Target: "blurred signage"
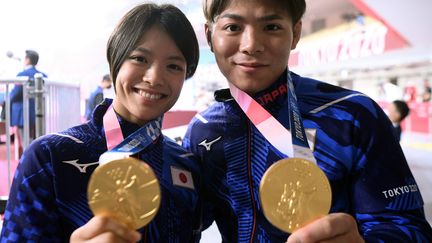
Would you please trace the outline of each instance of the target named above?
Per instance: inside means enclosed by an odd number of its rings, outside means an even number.
[[[370,19],[363,24],[354,22],[343,24],[332,29],[327,29],[311,35],[307,36],[300,40],[299,44],[296,49],[292,51],[289,62],[289,66],[311,66],[334,62],[341,62],[349,60],[367,57],[375,55],[379,55],[389,50],[401,48],[406,46],[405,41],[400,39],[396,34],[392,32],[384,25],[377,21]]]

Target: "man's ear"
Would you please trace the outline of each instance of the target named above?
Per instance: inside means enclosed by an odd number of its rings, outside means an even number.
[[[293,30],[293,38],[291,48],[292,50],[295,49],[300,39],[301,35],[302,25],[302,21],[300,20],[294,25]]]
[[[211,37],[212,35],[211,30],[211,26],[208,26],[210,25],[206,23],[205,26],[205,31],[207,42],[209,46],[211,51],[213,52],[212,40]]]

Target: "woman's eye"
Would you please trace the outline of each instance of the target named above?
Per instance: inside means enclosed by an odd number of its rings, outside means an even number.
[[[168,65],[169,68],[177,71],[184,71],[184,68],[179,65],[175,64],[172,64]]]

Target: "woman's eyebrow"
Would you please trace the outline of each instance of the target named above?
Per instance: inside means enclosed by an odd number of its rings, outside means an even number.
[[[152,51],[149,50],[149,49],[142,47],[137,47],[134,51],[142,52],[142,53],[152,56]],[[178,61],[182,61],[185,62],[185,58],[181,55],[171,55],[166,59]]]

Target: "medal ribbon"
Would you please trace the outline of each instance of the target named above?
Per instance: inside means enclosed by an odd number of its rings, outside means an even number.
[[[156,119],[149,122],[144,126],[140,128],[125,139],[123,137],[119,122],[111,104],[103,118],[103,122],[107,146],[108,151],[104,153],[100,156],[99,161],[100,165],[108,162],[113,160],[125,158],[137,153],[145,149],[149,145],[155,141],[161,134],[162,115]]]
[[[267,140],[278,150],[291,158],[298,157],[308,160],[316,164],[316,161],[310,148],[307,139],[301,116],[298,107],[294,87],[288,70],[287,72],[288,94],[288,106],[290,130],[288,130],[275,118],[257,102],[245,92],[239,89],[231,83],[229,85],[231,94],[249,119]]]

